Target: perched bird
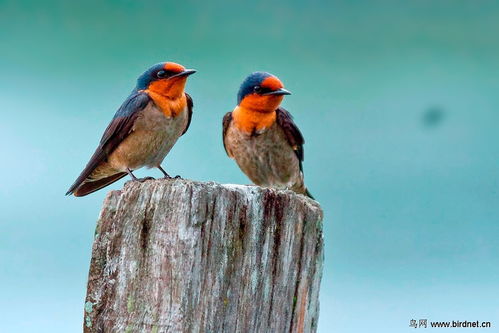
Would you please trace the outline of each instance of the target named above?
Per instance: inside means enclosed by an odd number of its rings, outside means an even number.
[[[238,93],[238,104],[234,110],[226,114],[223,119],[223,142],[227,155],[235,160],[240,168],[250,179],[254,183],[261,186],[289,189],[312,198],[304,184],[302,165],[304,154],[303,148],[304,140],[300,131],[293,121],[291,114],[280,106],[284,96],[290,94],[279,79],[271,74],[264,72],[254,72],[243,81]]]
[[[138,78],[136,86],[128,97],[118,110],[102,136],[100,144],[84,169],[65,195],[83,196],[98,190],[120,179],[128,174],[134,180],[138,180],[132,172],[142,167],[157,168],[164,174],[165,178],[171,178],[161,166],[163,160],[180,136],[186,132],[191,122],[193,103],[191,98],[184,90],[187,78],[196,71],[172,62],[167,62],[154,65],[146,71]]]

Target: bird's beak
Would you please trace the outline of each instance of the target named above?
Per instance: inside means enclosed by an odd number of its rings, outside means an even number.
[[[291,92],[283,88],[273,91],[262,94],[263,95],[290,95],[291,93]]]
[[[192,69],[187,69],[179,73],[169,77],[171,80],[171,78],[180,77],[188,76],[192,74],[196,73],[196,70]]]

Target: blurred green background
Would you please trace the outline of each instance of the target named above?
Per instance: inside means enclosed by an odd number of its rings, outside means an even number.
[[[486,0],[350,1],[116,1],[0,1],[0,175],[0,332],[81,332],[84,295],[95,223],[106,191],[121,188],[123,181],[85,198],[64,197],[64,193],[87,162],[113,114],[132,88],[138,75],[155,62],[171,60],[199,70],[189,80],[187,90],[194,98],[195,112],[189,133],[181,138],[163,164],[169,172],[192,179],[245,184],[249,181],[225,154],[221,140],[221,116],[235,106],[238,86],[247,74],[256,70],[270,71],[280,77],[292,94],[282,104],[292,112],[306,139],[304,167],[308,186],[325,210],[324,228],[326,249],[322,286],[319,332],[410,332],[409,319],[490,321],[499,327],[499,191],[499,92],[499,2]],[[137,175],[161,176],[156,170],[144,170]]]

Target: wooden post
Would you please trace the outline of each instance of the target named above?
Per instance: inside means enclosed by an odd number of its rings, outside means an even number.
[[[319,307],[318,299],[323,260],[322,211],[315,201],[289,191],[280,191],[253,186],[231,185],[195,182],[187,180],[161,180],[143,182],[128,182],[123,190],[110,192],[106,197],[97,225],[90,268],[84,316],[84,332],[314,332],[317,326]]]

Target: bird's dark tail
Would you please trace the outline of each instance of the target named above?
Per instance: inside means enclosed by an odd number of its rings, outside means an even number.
[[[305,191],[305,195],[314,200],[315,200],[315,199],[309,191],[307,188]]]
[[[94,181],[85,181],[75,188],[71,188],[66,194],[67,195],[73,194],[74,196],[79,197],[87,195],[96,191],[104,187],[113,183],[127,175],[127,172],[122,172]]]

